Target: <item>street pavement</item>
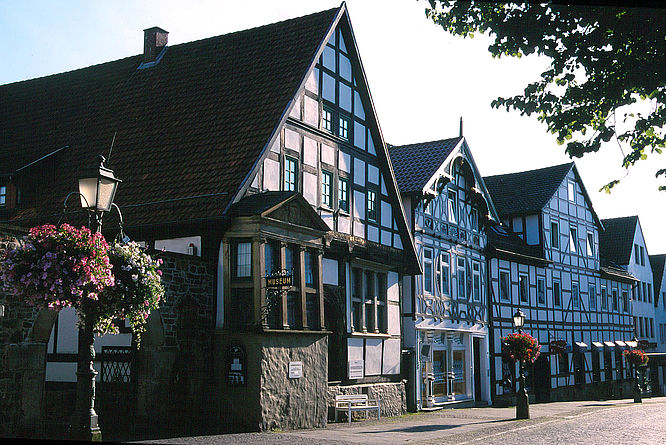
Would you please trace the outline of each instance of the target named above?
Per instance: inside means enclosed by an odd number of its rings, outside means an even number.
[[[400,444],[404,443],[425,444],[511,444],[549,444],[633,444],[666,444],[666,397],[645,398],[642,404],[634,404],[632,399],[601,401],[556,402],[530,405],[531,420],[515,420],[515,408],[480,408],[446,409],[427,413],[423,412],[396,417],[355,421],[350,426],[346,423],[330,424],[324,429],[300,430],[284,432],[253,433],[184,437],[141,442],[146,443],[174,443],[192,445],[215,444],[241,444],[316,445],[345,444]]]

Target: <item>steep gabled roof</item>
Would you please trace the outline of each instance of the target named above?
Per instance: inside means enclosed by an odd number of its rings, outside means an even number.
[[[570,170],[574,167],[574,163],[567,163],[538,169],[520,172],[484,177],[484,181],[490,193],[500,215],[504,215],[538,213],[545,207],[556,192]]]
[[[463,136],[459,137],[427,142],[396,146],[389,146],[389,150],[399,189],[401,193],[405,193],[421,192],[427,183],[462,140]]]
[[[40,177],[52,176],[30,207],[13,216],[13,221],[23,224],[51,219],[60,212],[64,196],[76,189],[82,167],[91,167],[98,152],[106,155],[116,132],[115,143],[108,165],[123,182],[116,197],[129,226],[140,226],[219,217],[224,213],[268,143],[285,119],[294,97],[316,59],[327,34],[341,16],[343,7],[248,30],[169,47],[160,62],[150,69],[136,70],[143,58],[139,55],[61,74],[0,86],[0,174],[13,176],[18,181],[32,170]],[[53,171],[46,171],[43,162],[17,173],[18,169],[62,147],[68,147],[50,157]]]
[[[631,257],[638,216],[633,216],[621,217],[601,220],[605,229],[599,232],[599,252],[601,257],[618,265],[628,265]]]
[[[655,255],[650,255],[649,258],[650,263],[653,273],[653,281],[655,300],[655,306],[658,301],[663,277],[666,260],[666,254],[659,254]]]

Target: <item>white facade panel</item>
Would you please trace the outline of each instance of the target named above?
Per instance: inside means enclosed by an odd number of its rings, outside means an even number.
[[[304,101],[304,122],[313,126],[317,127],[319,122],[319,113],[318,115],[319,108],[318,103],[315,99],[305,96]]]
[[[351,156],[348,154],[341,151],[339,151],[339,158],[338,162],[339,162],[338,168],[342,171],[348,173],[352,172],[351,171]]]
[[[334,259],[322,258],[323,278],[323,284],[335,285],[336,287],[338,284],[338,261]]]
[[[263,189],[273,191],[280,190],[280,163],[276,161],[267,158],[264,161],[264,180]]]
[[[334,167],[335,163],[335,148],[322,142],[321,147],[321,159],[322,163],[325,163]]]
[[[379,375],[381,371],[382,347],[383,339],[366,338],[365,343],[365,376],[375,375]]]
[[[306,200],[312,205],[317,206],[318,190],[318,177],[310,173],[303,172],[303,195]]]
[[[366,178],[365,171],[365,163],[362,159],[354,158],[354,183],[358,185],[364,186]]]
[[[316,141],[306,136],[304,138],[303,159],[303,163],[313,167],[317,167],[318,163],[317,157],[318,151],[318,145]]]
[[[383,370],[382,368],[384,374],[400,374],[400,367],[401,347],[399,339],[387,339],[384,343]]]

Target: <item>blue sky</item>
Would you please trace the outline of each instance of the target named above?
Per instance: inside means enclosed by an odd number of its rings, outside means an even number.
[[[571,161],[537,120],[516,113],[490,109],[493,98],[519,93],[529,80],[535,79],[545,68],[547,62],[536,57],[492,59],[487,50],[489,40],[484,36],[467,39],[452,37],[426,19],[424,1],[394,0],[348,0],[347,5],[384,137],[388,143],[403,144],[452,137],[458,134],[459,116],[464,117],[464,132],[481,173],[489,175],[527,170]],[[143,28],[159,26],[169,31],[169,43],[173,45],[278,21],[338,6],[340,2],[331,0],[285,1],[255,0],[251,2],[223,1],[109,1],[0,0],[0,84],[57,73],[138,54],[142,51]],[[639,214],[650,254],[666,253],[666,239],[663,228],[666,193],[656,191],[655,169],[662,167],[666,158],[654,157],[636,167],[610,195],[598,191],[603,184],[625,173],[620,166],[622,155],[617,142],[610,142],[600,152],[575,160],[596,211],[603,218]]]

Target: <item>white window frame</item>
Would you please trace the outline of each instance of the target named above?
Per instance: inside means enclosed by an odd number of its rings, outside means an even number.
[[[556,307],[561,307],[562,305],[562,288],[560,279],[553,279],[553,306]],[[558,292],[555,291],[557,288]]]
[[[450,252],[441,252],[440,257],[440,268],[441,272],[440,279],[440,287],[442,295],[450,297],[451,295],[451,284],[450,261]]]
[[[511,293],[512,283],[511,285],[510,270],[500,270],[499,272],[498,285],[498,289],[500,301],[511,301]],[[506,277],[506,286],[503,292],[503,277]]]
[[[575,183],[571,181],[568,181],[567,192],[567,197],[569,202],[575,203],[575,198],[576,192],[575,187]]]
[[[322,188],[321,199],[321,205],[328,208],[332,208],[333,196],[332,184],[333,180],[333,174],[327,171],[322,170],[321,184]]]
[[[608,295],[607,286],[603,285],[601,287],[600,300],[601,298],[601,309],[603,310],[607,310],[609,306],[608,303]]]
[[[596,285],[594,284],[588,284],[588,301],[589,309],[595,309],[595,311],[597,307],[596,294]]]
[[[473,260],[472,263],[472,296],[473,300],[478,302],[482,300],[482,292],[481,267],[480,262]]]
[[[529,282],[529,278],[528,274],[519,273],[519,279],[518,283],[519,287],[519,303],[525,303],[530,304],[530,295]]]
[[[578,283],[572,282],[571,286],[571,290],[572,308],[580,308],[580,302],[581,304],[580,297],[580,288]]]
[[[235,246],[236,251],[235,254],[235,278],[247,278],[251,277],[252,273],[252,242],[237,242]]]
[[[550,224],[551,234],[551,238],[550,236],[551,244],[551,248],[555,249],[559,249],[560,247],[560,243],[559,222],[557,221],[552,221],[552,219]]]
[[[447,193],[447,213],[448,221],[453,224],[457,224],[458,219],[457,204],[457,194],[455,190],[449,189]]]
[[[543,277],[537,277],[537,303],[540,305],[547,305],[546,286],[545,278]]]
[[[433,284],[433,249],[424,247],[423,252],[423,288],[424,294],[432,295],[434,293]],[[429,290],[427,285],[428,281],[430,283]]]
[[[457,294],[457,299],[467,299],[466,290],[466,259],[463,257],[456,257],[456,264]],[[463,294],[461,296],[461,289]],[[462,261],[462,266],[460,265]]]
[[[283,185],[285,191],[298,191],[298,160],[291,157],[285,156],[284,167],[284,176]],[[289,165],[293,165],[293,171],[289,169]]]

